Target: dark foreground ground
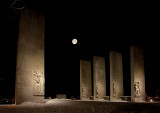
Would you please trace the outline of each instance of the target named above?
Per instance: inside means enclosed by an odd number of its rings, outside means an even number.
[[[160,113],[160,103],[145,103],[125,102],[116,102],[98,101],[88,101],[70,100],[50,100],[43,104],[39,104],[28,102],[26,102],[20,105],[1,105],[0,108],[0,113]]]

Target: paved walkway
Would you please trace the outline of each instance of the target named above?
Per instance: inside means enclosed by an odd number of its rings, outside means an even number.
[[[0,106],[0,113],[160,113],[160,103],[144,103],[126,102],[116,102],[98,101],[88,101],[70,100],[52,100],[48,101],[44,104],[40,104],[28,102],[26,102],[20,105],[6,105]]]

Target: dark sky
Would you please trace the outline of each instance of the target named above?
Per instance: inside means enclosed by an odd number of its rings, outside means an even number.
[[[145,64],[146,82],[147,92],[154,96],[152,89],[150,84],[152,83],[155,88],[160,88],[159,79],[159,73],[160,55],[158,54],[159,50],[159,22],[158,11],[150,8],[140,6],[134,7],[128,6],[124,8],[123,6],[114,6],[107,5],[103,3],[84,2],[64,3],[50,3],[43,0],[35,1],[30,0],[22,2],[27,8],[31,8],[38,11],[45,13],[45,17],[46,21],[45,25],[45,46],[45,64],[46,86],[46,96],[52,96],[54,97],[56,93],[67,93],[68,97],[73,95],[78,96],[79,94],[79,60],[82,59],[92,60],[92,56],[95,55],[106,57],[106,65],[108,65],[108,54],[110,50],[118,51],[123,53],[124,71],[124,75],[128,80],[130,75],[129,66],[129,44],[135,44],[140,46],[144,49],[145,57]],[[2,94],[14,95],[14,88],[16,53],[16,45],[17,23],[18,19],[12,17],[16,17],[17,14],[7,18],[7,22],[8,26],[6,29],[7,32],[6,35],[8,37],[1,40],[1,61],[0,84],[2,90],[0,92]],[[125,89],[128,91],[130,90],[130,83],[125,78]],[[78,38],[78,44],[74,46],[71,42],[73,38]],[[127,96],[131,92],[125,92]]]

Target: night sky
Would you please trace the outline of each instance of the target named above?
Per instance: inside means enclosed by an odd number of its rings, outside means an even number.
[[[81,59],[88,60],[92,61],[92,57],[95,55],[105,57],[106,59],[106,66],[109,66],[109,60],[108,55],[111,50],[122,52],[123,56],[124,81],[124,85],[125,95],[130,95],[130,75],[129,52],[129,47],[131,44],[135,44],[141,47],[144,51],[144,56],[146,80],[146,90],[147,94],[151,96],[156,96],[153,92],[152,85],[157,89],[160,88],[159,76],[159,66],[160,62],[159,47],[159,22],[158,11],[156,10],[138,6],[136,8],[129,5],[122,10],[121,7],[113,6],[115,7],[109,7],[102,3],[84,3],[80,2],[68,3],[60,4],[62,3],[48,3],[43,0],[32,2],[32,0],[24,1],[19,5],[25,4],[26,8],[30,8],[44,13],[45,15],[45,75],[46,79],[45,90],[46,90],[45,95],[46,97],[50,96],[55,97],[55,94],[62,93],[67,94],[68,99],[72,96],[79,96],[80,67],[79,60]],[[18,13],[8,16],[7,22],[6,33],[5,38],[1,39],[1,43],[0,47],[1,53],[0,58],[1,56],[0,87],[0,95],[6,95],[4,96],[14,97],[14,89],[16,62],[17,35],[18,29]],[[74,46],[71,42],[73,38],[78,38],[78,44]],[[109,77],[107,77],[107,95],[109,95]],[[109,67],[106,70],[106,75],[109,76]],[[12,12],[9,9],[8,14]]]

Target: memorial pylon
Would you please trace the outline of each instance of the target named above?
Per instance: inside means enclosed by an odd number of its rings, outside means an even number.
[[[135,102],[142,102],[146,100],[145,97],[146,96],[145,93],[145,79],[144,64],[144,54],[143,50],[140,47],[133,45],[130,48],[130,56],[131,72],[131,100]]]
[[[21,13],[19,23],[18,43],[17,52],[16,74],[15,91],[15,100],[16,104],[19,104],[27,101],[44,103],[44,97],[45,89],[44,91],[45,86],[44,63],[44,35],[45,21],[44,14],[31,10],[27,9],[23,9]]]
[[[91,70],[91,61],[80,60],[80,99],[82,100],[89,99],[90,96],[92,96],[92,85]]]
[[[121,98],[119,97],[124,95],[123,86],[123,71],[122,58],[122,54],[118,52],[110,51],[110,58],[109,56],[110,60],[110,100],[117,100]]]
[[[93,77],[94,81],[93,80],[94,84],[94,99],[96,100],[103,99],[104,96],[106,96],[106,79],[105,64],[105,58],[97,56],[93,56],[93,73],[94,79]]]

